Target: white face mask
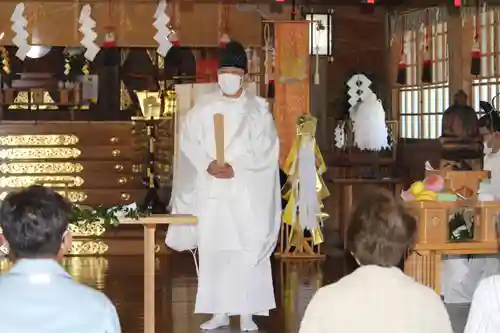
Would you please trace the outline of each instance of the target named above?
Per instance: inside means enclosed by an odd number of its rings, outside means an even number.
[[[220,73],[218,76],[218,83],[221,90],[224,94],[229,95],[235,95],[240,89],[242,85],[242,78],[240,75],[229,73]]]
[[[491,149],[488,145],[488,142],[484,142],[483,145],[483,153],[486,155],[490,154],[492,151],[492,147]]]

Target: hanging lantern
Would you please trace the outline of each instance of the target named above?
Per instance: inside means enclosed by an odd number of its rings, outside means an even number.
[[[317,54],[320,56],[327,56],[329,61],[333,61],[333,46],[332,42],[333,30],[333,23],[334,9],[328,9],[326,13],[315,13],[311,10],[305,15],[305,19],[311,23],[309,43],[309,50],[310,54]]]

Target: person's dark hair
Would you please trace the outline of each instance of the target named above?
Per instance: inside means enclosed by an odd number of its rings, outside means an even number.
[[[493,110],[491,110],[481,117],[478,121],[478,127],[481,128],[486,128],[493,133],[494,132],[500,132],[500,116],[497,111]]]
[[[27,258],[56,256],[60,249],[63,235],[67,229],[72,209],[71,204],[59,194],[51,189],[40,186],[32,186],[18,192],[10,193],[3,201],[0,207],[0,223],[5,237],[13,254],[17,258]]]
[[[398,265],[406,253],[412,245],[417,226],[416,218],[404,207],[403,203],[395,199],[391,193],[385,190],[377,190],[363,198],[356,207],[352,214],[347,231],[347,247],[358,261],[360,265],[376,265],[384,267],[394,267]]]

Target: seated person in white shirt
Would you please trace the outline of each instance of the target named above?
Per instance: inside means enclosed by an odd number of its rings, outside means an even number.
[[[380,190],[376,191],[360,201],[352,214],[347,231],[347,246],[360,266],[355,271],[336,282],[320,289],[315,295],[308,306],[302,321],[299,333],[327,333],[331,332],[358,333],[453,333],[452,328],[447,311],[439,296],[431,289],[418,283],[401,271],[397,266],[411,246],[416,229],[416,220],[390,192]]]
[[[0,298],[4,306],[0,312],[0,332],[7,333],[121,333],[118,317],[114,306],[104,294],[74,281],[58,263],[71,246],[72,238],[67,228],[72,208],[71,204],[53,190],[39,186],[33,186],[19,192],[9,194],[2,203],[0,209],[0,225],[15,262],[13,268],[8,272],[0,276]]]
[[[482,280],[474,293],[468,319],[465,328],[464,333],[496,333],[500,332],[500,275],[494,275]]]

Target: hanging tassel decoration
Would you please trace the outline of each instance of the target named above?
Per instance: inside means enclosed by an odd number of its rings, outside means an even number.
[[[315,68],[314,79],[314,83],[315,85],[319,85],[320,84],[319,65],[319,45],[316,45],[315,50]]]
[[[427,10],[427,18],[425,42],[424,57],[423,65],[422,70],[422,75],[421,79],[422,83],[432,83],[432,77],[433,75],[432,70],[432,66],[431,45],[430,32],[431,28],[430,23],[430,14]]]
[[[171,32],[168,37],[168,38],[170,42],[173,46],[179,47],[181,44],[176,32],[173,30],[171,30]]]
[[[231,41],[228,31],[229,31],[228,23],[229,15],[229,5],[225,4],[223,5],[222,22],[222,30],[223,32],[220,39],[220,47],[223,48]]]
[[[481,51],[479,45],[479,27],[480,23],[479,19],[480,11],[480,7],[479,0],[477,6],[477,11],[475,17],[475,31],[473,43],[473,47],[471,53],[471,65],[470,72],[472,75],[479,76],[481,73]]]
[[[171,30],[167,27],[170,22],[170,17],[166,14],[167,4],[166,0],[160,0],[157,7],[156,11],[154,15],[155,20],[153,25],[158,31],[154,37],[155,40],[158,44],[157,53],[163,57],[165,57],[172,46],[172,44],[168,38],[168,37],[171,32]]]
[[[406,85],[407,83],[407,65],[406,60],[405,45],[404,32],[403,35],[401,39],[401,46],[400,61],[398,65],[398,68],[396,82],[401,85]]]
[[[114,26],[108,26],[104,28],[105,34],[103,45],[104,51],[104,65],[110,67],[115,66],[119,64],[120,54],[119,50],[116,46],[116,37],[115,30]],[[113,16],[110,14],[111,18]]]
[[[19,3],[15,8],[13,13],[11,17],[12,26],[12,30],[16,33],[12,41],[13,43],[18,49],[15,55],[22,61],[26,58],[26,56],[30,49],[30,45],[28,43],[28,38],[29,34],[26,29],[28,24],[27,20],[24,16],[25,5],[23,3]]]
[[[268,87],[269,83],[269,72],[271,57],[270,52],[271,54],[271,47],[270,43],[272,42],[270,41],[271,37],[270,26],[267,22],[264,27],[264,58],[265,56],[264,63],[264,81],[265,87]],[[269,94],[267,93],[266,97],[269,97]]]
[[[96,22],[92,19],[91,14],[91,6],[87,4],[82,7],[80,14],[79,21],[81,25],[79,29],[83,36],[83,38],[80,43],[86,48],[84,55],[89,61],[93,61],[99,52],[100,48],[95,42],[97,35],[93,29],[96,27]]]
[[[171,23],[169,27],[170,31],[170,34],[168,35],[168,39],[172,45],[172,46],[179,47],[181,46],[180,40],[178,35],[175,29],[179,29],[180,22],[178,19],[177,12],[178,8],[175,3],[169,3],[168,5],[172,7],[170,11],[172,15],[170,21]]]

